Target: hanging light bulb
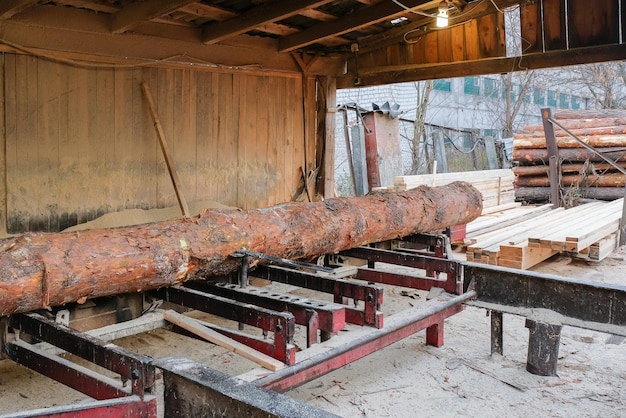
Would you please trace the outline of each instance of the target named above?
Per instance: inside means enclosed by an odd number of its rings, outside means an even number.
[[[448,7],[446,2],[442,1],[439,6],[438,11],[438,13],[436,19],[436,26],[441,28],[442,27],[447,27],[448,25]]]

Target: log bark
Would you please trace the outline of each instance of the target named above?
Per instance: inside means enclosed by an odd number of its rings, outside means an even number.
[[[191,278],[226,274],[237,269],[238,261],[228,256],[238,250],[245,249],[280,257],[294,259],[332,253],[369,243],[387,240],[422,232],[438,231],[450,226],[469,222],[479,216],[482,210],[481,193],[468,183],[457,182],[446,186],[430,188],[424,186],[404,192],[378,192],[362,197],[329,199],[323,202],[305,203],[294,202],[245,212],[237,210],[208,210],[196,217],[123,228],[93,230],[69,233],[43,234],[29,234],[5,240],[0,247],[0,316],[81,301],[90,298],[147,290],[181,283]]]
[[[547,149],[513,149],[513,159],[523,165],[530,165],[545,162],[547,165],[548,157]],[[600,157],[588,150],[581,148],[565,148],[559,150],[559,157],[566,161],[583,162],[587,160],[594,162],[599,161],[603,161]],[[597,148],[596,150],[615,161],[626,161],[626,147],[610,147],[606,148]]]
[[[575,130],[592,129],[596,129],[609,127],[626,125],[626,116],[622,117],[614,118],[588,119],[562,119],[556,118],[557,122],[570,131]],[[523,127],[523,134],[544,134],[544,129],[543,125],[528,125]],[[566,133],[558,128],[554,128],[557,132]]]
[[[623,188],[626,180],[626,175],[619,173],[606,173],[608,174],[599,175],[589,174],[585,176],[578,174],[563,174],[561,178],[561,183],[563,187],[580,186],[584,185],[591,187],[618,187]],[[524,176],[518,177],[515,181],[515,187],[550,187],[550,178],[546,175],[540,175],[538,176]]]
[[[591,187],[587,188],[582,188],[578,190],[581,198],[586,198],[602,200],[615,200],[624,197],[624,189],[613,187]],[[550,196],[550,187],[520,187],[515,189],[516,201],[545,202],[549,200]]]
[[[608,163],[592,163],[590,167],[585,167],[585,163],[563,163],[561,166],[561,173],[579,173],[584,169],[588,170],[592,169],[598,172],[613,172],[617,171],[613,166]],[[515,175],[519,177],[526,176],[543,175],[547,175],[549,171],[549,166],[545,165],[535,165],[533,166],[517,166],[512,169]],[[626,170],[626,162],[622,162],[617,164]]]
[[[604,147],[617,147],[626,145],[626,136],[622,133],[616,132],[616,134],[610,135],[577,135],[584,143],[595,148]],[[523,149],[546,148],[546,141],[544,136],[536,136],[529,138],[521,138],[517,135],[514,140],[514,149]],[[556,135],[557,146],[560,148],[582,148],[581,144],[577,141],[569,136],[560,136]]]

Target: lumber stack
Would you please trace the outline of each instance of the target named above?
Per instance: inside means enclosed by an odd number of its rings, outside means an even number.
[[[423,185],[430,186],[442,186],[457,181],[464,181],[471,184],[482,194],[483,204],[483,208],[489,208],[512,204],[515,200],[515,195],[513,183],[515,177],[513,172],[509,169],[500,169],[496,170],[487,170],[451,173],[440,173],[421,175],[416,175],[398,176],[394,177],[394,188],[397,190],[409,190]]]
[[[494,213],[486,214],[467,224],[466,255],[468,261],[524,269],[528,269],[558,253],[563,253],[593,261],[600,261],[611,253],[617,246],[619,225],[622,213],[623,198],[611,202],[599,201],[588,203],[569,209],[560,208],[552,209],[550,205],[522,206]]]
[[[626,176],[592,152],[586,149],[563,130],[555,126],[555,134],[561,162],[561,182],[565,196],[569,190],[571,195],[594,199],[611,200],[623,197]],[[611,109],[609,110],[576,110],[559,111],[554,115],[554,119],[587,144],[613,160],[626,170],[626,110]],[[550,184],[548,170],[549,161],[543,125],[525,126],[523,131],[514,136],[514,148],[513,152],[516,199],[522,201],[548,201],[550,194]]]

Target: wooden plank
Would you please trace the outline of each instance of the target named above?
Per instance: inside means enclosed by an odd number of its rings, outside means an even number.
[[[280,370],[285,367],[285,364],[265,354],[259,352],[237,341],[223,335],[211,329],[200,324],[194,319],[183,315],[171,310],[164,310],[163,315],[164,319],[180,327],[213,343],[231,351],[272,371]]]
[[[541,17],[541,6],[540,2],[520,4],[520,15],[521,37],[523,41],[522,48],[522,54],[537,52],[542,52],[543,50],[542,22]]]
[[[542,0],[543,14],[544,42],[544,47],[545,51],[556,50],[563,50],[567,48],[566,40],[565,5],[563,0]]]
[[[14,15],[23,11],[32,6],[38,2],[38,0],[4,0],[0,6],[0,18],[7,19],[11,18]]]
[[[240,207],[240,202],[238,201],[239,189],[241,187],[239,166],[238,145],[240,139],[239,128],[239,121],[243,114],[240,103],[241,89],[241,79],[246,76],[235,74],[220,74],[212,79],[218,94],[214,102],[214,117],[218,124],[217,128],[218,142],[218,155],[217,165],[220,179],[224,180],[219,187],[220,202],[232,206]],[[224,110],[231,109],[231,111]]]
[[[615,44],[619,43],[620,39],[619,33],[620,29],[620,0],[598,0],[594,2],[593,7],[589,7],[589,2],[584,0],[568,0],[567,12],[569,24],[568,23],[569,47],[574,48],[607,44]]]
[[[38,201],[41,206],[33,218],[37,219],[37,227],[42,231],[58,231],[58,205],[59,201],[58,184],[59,129],[60,112],[59,108],[60,86],[59,72],[55,71],[53,63],[43,60],[39,60],[37,66],[37,95],[38,113],[36,121],[38,134],[36,152],[36,160],[30,163],[35,165],[37,173],[45,173],[47,178],[42,181],[42,185],[34,190],[38,195]]]
[[[194,129],[196,133],[195,137],[196,152],[195,165],[196,169],[195,178],[195,199],[200,200],[217,200],[219,186],[224,180],[220,178],[217,165],[218,155],[220,151],[217,145],[217,128],[218,124],[213,122],[218,120],[215,101],[217,97],[217,81],[213,82],[214,73],[206,72],[194,72],[195,82],[195,113],[194,117],[195,123]]]
[[[519,251],[519,259],[516,257],[508,258],[503,255],[499,258],[498,265],[508,267],[522,269],[528,269],[546,260],[552,256],[556,255],[558,251],[540,246],[524,245],[519,245],[515,247],[507,246],[506,245],[501,247],[501,251]]]
[[[146,0],[146,1],[127,4],[123,9],[111,15],[111,31],[114,33],[121,33],[126,31],[139,24],[152,19],[163,16],[181,7],[195,2],[197,0]]]
[[[259,77],[255,92],[256,100],[256,125],[254,139],[256,148],[255,155],[255,169],[254,180],[255,184],[253,196],[248,197],[254,200],[254,207],[265,207],[269,206],[268,199],[268,194],[271,190],[269,186],[270,182],[269,177],[276,173],[271,168],[267,160],[269,143],[277,140],[278,138],[269,136],[269,126],[273,123],[273,119],[280,114],[269,114],[271,100],[276,92],[270,96],[268,77]]]

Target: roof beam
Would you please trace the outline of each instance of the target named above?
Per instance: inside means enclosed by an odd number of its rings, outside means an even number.
[[[111,31],[114,33],[122,33],[132,28],[137,25],[149,20],[160,17],[173,11],[179,8],[195,2],[197,0],[146,0],[148,1],[131,3],[115,14],[111,15]]]
[[[416,64],[360,68],[358,74],[360,81],[359,87],[405,82],[476,75],[496,74],[556,67],[585,64],[596,62],[616,61],[626,59],[626,49],[622,44],[589,47],[528,54],[521,57],[489,58],[471,61],[461,61],[453,63],[437,64]],[[347,75],[338,78],[337,88],[354,88],[354,75],[350,70]]]
[[[0,18],[9,18],[16,14],[37,3],[38,0],[4,0],[0,6]]]
[[[320,41],[326,38],[341,35],[384,20],[390,20],[399,16],[405,15],[409,12],[395,3],[388,1],[383,1],[360,11],[345,15],[333,21],[325,22],[316,25],[306,30],[284,38],[279,43],[279,52],[288,52]],[[437,8],[441,1],[434,0],[403,0],[403,4],[410,8]]]
[[[247,32],[257,27],[290,17],[297,14],[303,9],[314,8],[331,2],[333,0],[309,0],[303,1],[283,0],[279,2],[266,3],[249,10],[238,17],[221,22],[212,23],[206,24],[203,28],[203,42],[206,44],[214,44],[228,38],[236,36]]]

